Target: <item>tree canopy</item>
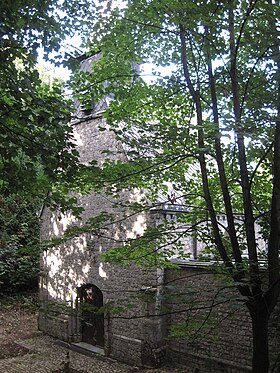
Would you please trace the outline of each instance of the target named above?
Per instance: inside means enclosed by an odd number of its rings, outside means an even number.
[[[60,179],[69,177],[74,170],[77,163],[77,153],[73,144],[72,130],[69,125],[70,114],[72,109],[71,103],[63,93],[63,83],[56,79],[51,83],[42,81],[36,68],[39,47],[43,50],[46,58],[54,63],[66,63],[69,57],[66,47],[62,48],[65,39],[78,30],[82,30],[86,28],[85,12],[89,11],[90,1],[78,2],[74,0],[68,0],[61,2],[50,0],[39,1],[5,1],[1,2],[0,29],[1,40],[0,45],[0,124],[1,128],[0,163],[0,182],[1,194],[24,193],[30,194],[33,188],[34,195],[46,196],[52,185]]]
[[[107,182],[109,192],[113,182],[114,188],[137,187],[145,189],[149,200],[156,202],[159,191],[166,190],[166,182],[171,182],[183,201],[190,207],[189,214],[181,219],[182,224],[189,223],[206,241],[212,256],[222,261],[244,299],[252,319],[254,343],[253,372],[268,372],[268,354],[267,323],[279,297],[280,286],[279,255],[280,233],[280,200],[279,75],[280,60],[279,49],[279,1],[209,1],[131,0],[123,8],[105,7],[100,10],[98,21],[93,27],[88,44],[91,53],[102,51],[102,58],[93,64],[91,73],[82,73],[75,78],[79,100],[94,97],[95,101],[110,93],[111,102],[105,115],[108,123],[121,141],[128,145],[128,162],[121,163],[108,160],[99,171],[93,182],[95,189]],[[137,240],[110,253],[110,259],[116,261],[130,259],[137,262],[137,252],[142,259],[144,249],[147,256],[152,242],[149,230],[142,240]],[[146,63],[152,65],[153,71],[150,81],[145,78],[145,71],[135,67]],[[222,228],[217,218],[220,213],[226,214],[227,226]],[[267,242],[267,250],[259,250],[258,234]],[[241,214],[243,224],[237,223],[235,213]],[[131,245],[143,250],[131,251]]]

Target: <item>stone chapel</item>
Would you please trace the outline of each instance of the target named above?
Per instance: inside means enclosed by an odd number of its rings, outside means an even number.
[[[85,349],[92,347],[96,353],[100,353],[131,365],[151,367],[158,367],[165,363],[186,366],[194,372],[250,372],[251,346],[252,346],[251,333],[248,329],[248,316],[244,307],[234,307],[235,303],[215,301],[215,295],[217,284],[223,281],[222,275],[213,274],[208,264],[197,262],[197,254],[202,248],[201,244],[190,237],[186,246],[190,248],[191,260],[179,264],[181,269],[160,269],[146,270],[135,266],[125,267],[102,262],[99,255],[114,246],[114,240],[121,235],[133,239],[142,234],[147,224],[153,223],[158,219],[172,219],[175,214],[184,213],[184,207],[167,200],[148,213],[138,213],[123,222],[121,218],[126,212],[123,206],[115,207],[116,202],[110,196],[94,193],[78,197],[83,209],[82,222],[104,211],[117,214],[119,223],[115,223],[104,237],[96,237],[88,233],[72,239],[57,247],[51,248],[41,254],[39,329],[56,338]],[[101,102],[97,103],[91,112],[86,111],[77,103],[75,117],[72,122],[81,162],[87,163],[94,159],[101,163],[104,149],[114,150],[121,161],[126,159],[125,151],[110,130],[99,131],[100,126],[107,128],[103,115],[108,103],[105,97]],[[73,216],[51,211],[45,207],[41,215],[41,235],[43,240],[61,236],[67,227],[76,222]],[[271,323],[271,340],[274,344],[273,351],[279,349],[279,325],[274,318]],[[81,68],[85,70],[100,56],[97,54],[82,61]],[[193,335],[182,335],[181,330],[191,324],[195,331]],[[236,299],[231,288],[223,290],[228,299]],[[201,319],[212,319],[203,331],[200,327]],[[138,194],[129,196],[137,200]]]

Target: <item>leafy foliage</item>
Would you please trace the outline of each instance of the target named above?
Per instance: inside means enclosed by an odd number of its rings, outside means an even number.
[[[78,154],[75,147],[71,126],[69,124],[72,103],[66,99],[63,83],[55,78],[45,82],[40,78],[37,66],[38,48],[43,50],[46,59],[51,60],[56,64],[65,62],[70,59],[64,42],[67,36],[72,36],[78,30],[82,33],[87,27],[88,21],[95,15],[91,1],[64,0],[66,1],[48,0],[37,1],[31,0],[21,0],[9,1],[3,0],[1,4],[0,21],[0,208],[1,212],[0,247],[0,271],[1,291],[33,284],[38,274],[39,238],[38,213],[43,204],[63,210],[72,209],[77,216],[81,209],[75,208],[76,198],[69,196],[63,184],[71,179],[78,168]]]
[[[110,95],[111,103],[105,115],[107,122],[120,140],[127,145],[129,164],[106,162],[98,172],[104,176],[102,184],[108,184],[108,190],[136,185],[146,191],[147,199],[155,203],[160,190],[165,190],[166,183],[172,183],[183,202],[190,206],[189,213],[181,217],[179,223],[192,225],[194,234],[199,235],[207,244],[212,256],[222,261],[244,299],[252,317],[254,342],[253,372],[268,372],[268,343],[266,326],[280,293],[279,239],[280,173],[279,70],[279,29],[277,23],[280,8],[278,1],[202,1],[139,0],[131,1],[123,8],[110,8],[102,9],[88,45],[93,53],[100,50],[103,57],[93,64],[92,73],[82,73],[77,76],[76,85],[79,99],[87,101],[90,97],[97,101],[105,95]],[[130,243],[119,250],[118,255],[137,263],[143,256],[142,246],[133,251]],[[264,254],[258,247],[256,223],[260,226],[260,236],[268,241],[268,252]],[[152,78],[148,83],[145,79],[145,71],[137,68],[142,63],[153,64]],[[223,227],[217,219],[221,213],[226,215],[227,225]],[[141,240],[152,247],[155,243],[148,239],[149,231]],[[236,212],[243,217],[241,225],[234,216]],[[268,281],[263,278],[262,265],[267,271]],[[264,354],[260,362],[261,350]]]
[[[261,235],[268,240],[273,170],[271,166],[273,137],[277,112],[277,64],[274,56],[275,33],[267,34],[266,30],[277,17],[278,8],[269,2],[252,2],[250,6],[240,0],[235,6],[236,52],[241,118],[237,120],[234,106],[231,70],[232,58],[230,48],[229,19],[230,5],[219,3],[202,1],[198,4],[164,1],[143,1],[134,2],[122,9],[102,9],[90,39],[91,52],[102,50],[102,58],[95,62],[90,73],[83,72],[78,75],[74,84],[80,100],[92,97],[97,101],[106,94],[111,96],[110,106],[104,116],[120,140],[127,145],[129,162],[104,162],[102,169],[93,168],[91,172],[95,175],[93,186],[97,189],[105,184],[110,192],[117,189],[138,187],[145,189],[149,201],[157,201],[158,193],[165,190],[166,182],[170,182],[181,196],[181,200],[192,206],[185,222],[197,222],[195,230],[201,229],[203,235],[208,227],[207,240],[213,235],[211,224],[204,224],[209,218],[209,208],[206,204],[205,189],[201,182],[200,159],[207,161],[207,187],[212,206],[217,215],[226,212],[224,199],[225,191],[221,185],[219,172],[223,166],[230,197],[231,210],[242,214],[244,189],[239,164],[238,138],[242,136],[246,149],[246,166],[254,219],[261,227]],[[148,83],[145,78],[145,71],[138,71],[137,65],[145,62],[153,64],[153,79]],[[236,228],[241,252],[244,235],[239,223]],[[199,124],[195,117],[199,105],[201,118]],[[213,237],[211,245],[217,249],[217,243]],[[236,259],[233,252],[229,252],[229,259]]]
[[[78,157],[73,140],[72,130],[69,124],[72,103],[65,98],[62,82],[54,79],[52,83],[41,81],[36,66],[39,47],[43,48],[47,58],[54,51],[52,58],[58,61],[58,49],[60,61],[63,55],[61,44],[67,35],[72,35],[76,27],[80,28],[86,25],[85,9],[89,10],[90,4],[86,1],[79,3],[79,12],[74,16],[73,12],[77,10],[77,1],[69,0],[60,3],[52,0],[45,0],[40,2],[19,0],[12,2],[4,2],[1,6],[0,27],[0,58],[1,62],[0,75],[0,125],[1,129],[0,164],[0,182],[1,194],[31,192],[44,198],[53,185],[71,177],[77,168]],[[59,206],[63,201],[55,192],[52,199],[48,195],[48,202],[56,198]]]
[[[39,270],[39,223],[36,211],[38,207],[34,200],[29,200],[23,197],[19,197],[15,196],[4,197],[2,196],[0,202],[0,217],[1,222],[0,237],[0,288],[1,293],[6,292],[12,292],[19,289],[27,288],[31,288],[37,285],[37,278]]]

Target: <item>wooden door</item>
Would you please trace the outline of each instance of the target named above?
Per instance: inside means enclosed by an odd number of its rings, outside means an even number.
[[[87,343],[98,346],[103,347],[104,345],[104,318],[103,313],[98,312],[103,305],[103,295],[100,289],[93,285],[86,285],[82,291],[82,340]]]

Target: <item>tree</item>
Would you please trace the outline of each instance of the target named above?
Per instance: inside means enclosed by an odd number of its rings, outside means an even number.
[[[73,140],[72,129],[69,123],[72,104],[65,96],[63,83],[55,78],[50,81],[45,80],[40,77],[37,66],[37,60],[39,48],[43,50],[46,59],[56,64],[66,63],[75,53],[70,54],[67,48],[62,46],[67,36],[71,36],[78,30],[82,33],[91,17],[89,1],[64,0],[66,1],[48,0],[37,1],[31,0],[16,0],[14,1],[2,1],[0,7],[0,162],[0,203],[1,217],[0,240],[1,244],[0,255],[0,275],[1,289],[10,290],[14,287],[26,285],[38,275],[39,267],[39,228],[38,213],[44,203],[62,209],[72,209],[78,214],[79,210],[75,208],[75,198],[70,197],[62,186],[63,182],[69,180],[78,168],[78,156]]]
[[[72,135],[72,130],[69,124],[72,105],[63,92],[63,84],[56,79],[51,83],[42,81],[36,67],[39,47],[43,50],[46,59],[51,60],[55,63],[66,63],[70,56],[66,48],[60,48],[67,36],[73,35],[75,31],[84,29],[90,14],[85,19],[85,15],[91,7],[88,1],[82,1],[68,0],[61,2],[54,0],[46,0],[38,2],[30,0],[26,1],[19,0],[12,2],[5,1],[1,3],[0,54],[1,65],[0,72],[0,125],[1,129],[0,164],[0,182],[1,194],[24,193],[38,195],[45,199],[48,191],[59,181],[69,178],[76,168],[78,162]],[[62,200],[55,191],[47,199],[56,201],[57,205],[61,204]]]
[[[279,298],[280,286],[279,255],[280,233],[280,174],[280,124],[279,120],[280,86],[279,72],[280,62],[278,31],[276,21],[279,17],[279,2],[270,0],[262,1],[208,1],[132,0],[122,9],[107,7],[101,10],[89,40],[90,54],[101,50],[102,58],[94,64],[92,72],[88,74],[83,73],[77,76],[75,85],[83,88],[77,93],[80,100],[94,97],[95,102],[108,93],[112,99],[105,116],[118,138],[129,146],[129,161],[125,163],[107,161],[97,175],[94,187],[98,188],[107,181],[109,191],[127,187],[145,188],[149,201],[155,201],[159,190],[164,190],[166,181],[171,181],[191,208],[187,217],[182,218],[182,224],[189,221],[196,230],[201,229],[213,257],[221,261],[243,298],[252,320],[253,349],[252,369],[254,373],[269,372],[268,321]],[[117,261],[122,256],[137,262],[147,254],[152,232],[148,232],[143,238],[119,248],[111,253],[110,259]],[[135,65],[145,63],[152,63],[154,79],[149,83],[140,77]],[[256,222],[260,227],[260,234],[267,243],[267,252],[259,250],[256,229]],[[226,237],[220,226],[217,217],[220,213],[225,213],[227,218]],[[244,216],[242,227],[236,222],[235,211]],[[131,250],[131,245],[138,246],[139,251]],[[191,179],[185,176],[192,170]]]

